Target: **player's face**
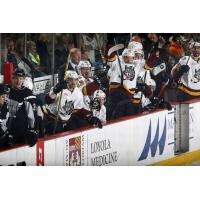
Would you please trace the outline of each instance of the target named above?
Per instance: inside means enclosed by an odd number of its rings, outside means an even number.
[[[83,67],[85,68],[81,68],[80,71],[82,76],[87,79],[91,77],[91,68],[87,67]]]
[[[142,60],[143,59],[143,55],[140,53],[136,53],[135,55],[135,59],[138,60]]]
[[[199,57],[200,55],[200,47],[196,47],[192,49],[192,53],[194,56],[195,57]]]
[[[3,105],[4,104],[7,97],[7,95],[5,94],[1,95],[0,96],[0,105]]]
[[[124,62],[127,64],[132,64],[134,60],[134,57],[128,56],[124,56]]]
[[[15,78],[14,76],[13,83],[13,87],[17,89],[21,89],[25,79],[24,77],[16,76]]]
[[[67,82],[67,86],[69,90],[74,90],[78,83],[78,79],[75,79],[69,78]]]
[[[13,51],[15,47],[13,40],[12,42],[11,40],[8,44],[7,48],[9,52]]]
[[[30,50],[35,53],[36,52],[37,52],[36,44],[34,42],[31,46]]]

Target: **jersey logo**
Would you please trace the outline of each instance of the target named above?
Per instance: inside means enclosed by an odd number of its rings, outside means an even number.
[[[134,80],[135,76],[135,72],[133,68],[133,66],[129,66],[125,65],[125,70],[123,72],[123,79],[126,80],[130,80],[130,81]]]
[[[65,104],[63,107],[63,108],[65,111],[67,115],[69,115],[73,112],[74,108],[74,102],[73,101],[69,101],[69,103],[66,99]]]
[[[196,83],[198,83],[200,80],[200,69],[196,70],[198,69],[195,69],[195,73],[193,79],[192,77],[191,82]]]

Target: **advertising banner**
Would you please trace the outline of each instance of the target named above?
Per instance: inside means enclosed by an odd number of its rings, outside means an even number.
[[[147,165],[174,157],[174,139],[175,135],[174,120],[174,110],[171,111],[163,110],[161,111],[155,112],[130,119],[108,124],[101,129],[95,128],[73,133],[66,136],[63,134],[53,139],[39,140],[35,146],[31,148],[27,146],[22,147],[3,152],[0,153],[0,165],[15,165],[20,164],[27,165],[68,166],[82,166],[86,165],[93,166],[110,166],[114,165],[118,166],[125,165]]]
[[[170,111],[165,110],[140,117],[104,126],[103,129],[92,129],[75,134],[64,137],[63,147],[64,151],[64,165],[71,166],[90,165],[88,166],[127,165],[146,165],[150,164],[174,157],[174,110]]]

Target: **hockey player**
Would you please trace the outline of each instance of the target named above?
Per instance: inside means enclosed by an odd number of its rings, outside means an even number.
[[[90,107],[92,112],[93,112],[93,116],[94,116],[100,119],[102,123],[106,123],[106,107],[104,105],[106,100],[106,96],[104,92],[101,90],[96,90],[90,103]]]
[[[106,109],[104,105],[106,96],[104,92],[97,87],[93,94],[90,93],[90,97],[85,91],[86,86],[90,85],[95,81],[90,77],[92,77],[91,64],[87,61],[80,61],[79,65],[78,67],[80,76],[79,77],[79,88],[81,88],[83,92],[84,108],[89,111],[92,111],[94,116],[97,117],[104,123],[106,122]]]
[[[82,91],[78,86],[78,74],[74,71],[67,71],[66,74],[66,81],[59,83],[55,86],[51,88],[50,92],[48,93],[46,97],[46,101],[48,105],[47,108],[47,119],[48,125],[47,123],[46,130],[47,134],[56,133],[74,129],[82,127],[88,124],[94,124],[101,128],[102,127],[101,122],[100,120],[92,115],[92,113],[84,109],[83,95]],[[56,127],[55,129],[55,125],[56,123]]]
[[[110,67],[108,74],[110,81],[110,94],[109,101],[107,105],[108,113],[108,120],[111,119],[123,116],[131,115],[137,113],[139,113],[139,108],[134,105],[133,96],[135,94],[137,88],[137,91],[137,92],[141,90],[143,91],[141,92],[145,92],[149,89],[145,83],[142,87],[138,87],[138,90],[137,87],[137,81],[138,75],[141,69],[141,65],[140,62],[134,62],[135,54],[131,49],[125,49],[119,59],[115,59],[113,62],[109,62],[107,63],[111,66]]]
[[[172,77],[175,79],[178,84],[177,91],[177,101],[185,101],[200,97],[200,43],[198,42],[191,42],[190,47],[191,55],[182,57],[176,65],[172,68],[171,73]]]
[[[6,85],[2,84],[0,84],[0,147],[4,147],[12,145],[13,141],[13,137],[8,135],[7,132],[7,122],[9,113],[8,110],[8,104],[6,100],[10,90]]]
[[[154,92],[156,89],[156,84],[155,82],[151,77],[152,72],[155,75],[160,74],[158,73],[162,72],[163,68],[165,68],[165,64],[163,63],[160,65],[155,67],[151,70],[149,70],[145,69],[144,51],[139,48],[131,48],[133,49],[135,54],[135,58],[134,62],[138,62],[141,66],[140,70],[138,74],[137,84],[137,88],[136,92],[139,88],[139,92],[137,92],[134,94],[134,98],[135,104],[136,105],[142,110],[139,111],[151,110],[157,108],[166,108],[169,110],[171,110],[171,105],[161,97],[154,96]],[[145,87],[149,89],[146,90]]]
[[[13,78],[13,82],[12,86],[10,90],[9,98],[9,102],[8,106],[9,110],[8,129],[8,133],[13,137],[14,144],[28,144],[31,146],[35,145],[37,141],[38,137],[37,126],[36,101],[36,97],[33,95],[31,90],[23,86],[23,85],[25,78],[25,74],[24,70],[18,68],[14,71]]]
[[[140,70],[138,74],[136,89],[136,91],[134,95],[134,102],[141,110],[139,111],[142,111],[144,107],[150,103],[150,99],[148,98],[151,98],[156,87],[156,84],[154,80],[152,78],[151,80],[150,71],[145,69],[144,67],[145,65],[144,54],[143,50],[139,48],[137,48],[133,49],[133,50],[135,54],[134,62],[141,66]],[[148,87],[148,90],[145,89],[145,87]],[[137,91],[138,89],[138,93]]]
[[[79,80],[79,87],[81,87],[82,89],[82,87],[87,85],[89,83],[93,82],[93,79],[90,77],[92,77],[92,73],[91,69],[92,67],[90,63],[91,62],[84,60],[86,61],[80,61],[79,66],[78,64]]]

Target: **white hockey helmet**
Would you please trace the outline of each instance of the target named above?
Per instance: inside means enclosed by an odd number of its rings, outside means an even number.
[[[78,69],[85,68],[91,68],[92,67],[89,61],[85,60],[84,61],[80,61],[78,67]]]
[[[70,70],[66,72],[66,80],[70,78],[73,79],[78,79],[78,74],[74,71]]]
[[[94,98],[102,99],[105,100],[106,98],[106,94],[101,90],[96,90],[94,93]]]
[[[140,54],[144,55],[144,51],[142,49],[138,49],[133,52],[136,54]]]
[[[133,51],[130,49],[126,49],[128,48],[124,49],[123,53],[122,51],[122,56],[125,57],[125,56],[130,57],[134,57],[135,55],[134,51]]]
[[[196,47],[200,48],[200,43],[198,42],[191,42],[189,46],[190,49],[192,49]]]
[[[128,45],[128,49],[130,49],[134,51],[138,50],[142,50],[143,49],[143,45],[141,43],[134,41],[130,42]]]

